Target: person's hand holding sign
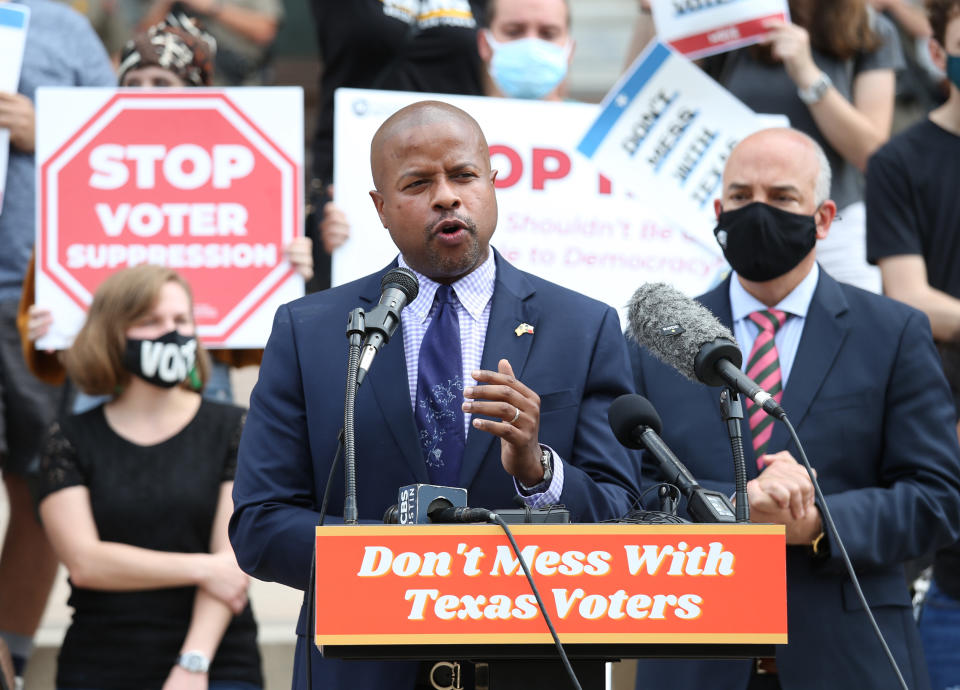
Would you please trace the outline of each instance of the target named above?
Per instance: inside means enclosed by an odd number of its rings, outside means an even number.
[[[821,71],[814,61],[812,55],[809,35],[806,29],[795,24],[778,20],[768,20],[764,25],[768,30],[766,43],[770,46],[774,57],[782,61],[787,72],[799,89],[807,89],[820,77]]]
[[[35,113],[33,102],[23,94],[0,92],[0,127],[10,131],[10,142],[12,147],[24,153],[33,153],[35,144]]]

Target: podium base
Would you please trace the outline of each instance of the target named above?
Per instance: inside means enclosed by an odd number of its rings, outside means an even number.
[[[571,687],[571,681],[561,661],[558,659],[550,661],[520,661],[500,660],[487,663],[487,685],[482,684],[484,679],[480,664],[477,664],[476,679],[476,690],[529,690],[533,688],[554,688],[558,689]],[[583,690],[605,690],[606,684],[605,666],[604,662],[595,661],[575,660],[571,664]]]

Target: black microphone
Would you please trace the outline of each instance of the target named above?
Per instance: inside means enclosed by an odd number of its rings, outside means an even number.
[[[369,370],[375,356],[388,341],[400,323],[400,312],[404,307],[415,299],[419,291],[419,284],[416,275],[407,268],[397,267],[385,274],[381,282],[381,296],[377,307],[365,314],[365,328],[366,336],[358,366],[357,383],[358,388]]]
[[[724,523],[735,522],[736,516],[729,499],[720,493],[702,488],[690,472],[674,454],[660,436],[662,422],[654,406],[645,397],[635,394],[624,394],[615,399],[608,410],[608,420],[613,433],[623,446],[635,449],[646,449],[657,461],[667,483],[675,485],[687,499],[689,513],[697,523]]]
[[[719,322],[709,310],[666,283],[647,283],[639,287],[628,304],[628,336],[666,364],[674,368],[690,380],[712,386],[728,385],[752,400],[767,413],[781,420],[786,416],[781,406],[740,369],[743,356],[731,332]]]

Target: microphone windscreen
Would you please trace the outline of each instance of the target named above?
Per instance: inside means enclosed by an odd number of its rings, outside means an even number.
[[[651,402],[641,395],[635,394],[624,394],[615,399],[608,410],[608,421],[615,436],[622,445],[629,448],[640,449],[645,447],[635,432],[640,427],[647,427],[653,430],[656,434],[660,435],[662,428],[662,422],[659,415]]]
[[[383,277],[381,283],[381,293],[390,287],[396,288],[402,291],[407,297],[408,304],[415,299],[419,291],[419,282],[415,274],[409,269],[402,267],[396,267],[386,273]]]
[[[735,344],[734,335],[705,307],[667,283],[645,283],[636,290],[628,305],[628,337],[645,348],[656,357],[694,382],[700,381],[695,372],[695,360],[702,346],[718,339],[725,339]]]

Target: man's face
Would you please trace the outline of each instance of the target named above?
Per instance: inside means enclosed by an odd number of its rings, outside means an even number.
[[[487,149],[477,132],[467,123],[454,118],[433,120],[427,124],[413,124],[391,136],[383,145],[374,163],[374,177],[379,188],[370,192],[382,223],[409,265],[422,274],[443,283],[451,283],[475,269],[487,258],[490,238],[497,224],[497,208],[494,187],[495,171],[491,171]]]
[[[567,5],[563,0],[499,0],[496,4],[490,29],[496,40],[502,42],[528,38],[535,38],[565,46],[569,40]]]
[[[754,202],[761,202],[795,214],[813,215],[816,210],[815,188],[819,165],[816,155],[812,149],[796,138],[781,132],[764,132],[744,140],[732,153],[724,171],[722,199],[715,202],[716,211],[732,211]]]

